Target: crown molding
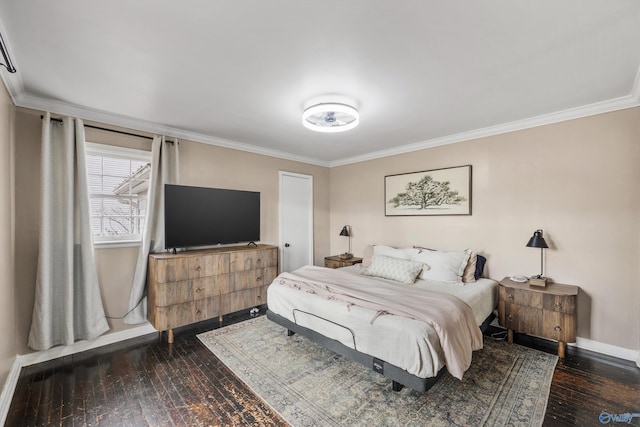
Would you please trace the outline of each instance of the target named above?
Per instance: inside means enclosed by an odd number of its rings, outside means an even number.
[[[617,98],[570,109],[498,125],[419,142],[374,152],[330,162],[329,167],[335,167],[407,153],[445,145],[527,129],[560,122],[581,118],[614,111],[640,106],[640,69],[639,69],[632,94],[627,96]]]
[[[457,143],[561,122],[634,107],[640,106],[640,69],[639,69],[630,95],[569,109],[503,124],[469,131],[372,152],[357,156],[331,161],[327,161],[295,155],[282,151],[274,150],[163,125],[157,123],[84,107],[79,105],[27,95],[24,95],[21,78],[12,79],[18,73],[10,75],[8,85],[5,77],[6,73],[1,73],[15,106],[77,117],[82,119],[180,139],[188,140],[226,148],[329,168],[341,166]]]
[[[631,97],[635,99],[637,103],[640,103],[640,66],[637,72],[631,94]]]
[[[328,162],[306,157],[298,156],[285,152],[263,148],[253,145],[216,137],[172,127],[149,121],[89,108],[74,104],[27,95],[17,95],[14,100],[15,106],[49,112],[58,115],[68,115],[82,119],[154,134],[158,134],[174,138],[193,141],[226,148],[293,161],[325,167],[330,167]]]

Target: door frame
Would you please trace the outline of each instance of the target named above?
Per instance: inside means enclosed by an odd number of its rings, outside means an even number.
[[[283,202],[282,198],[283,190],[283,177],[288,176],[299,178],[306,179],[310,195],[308,207],[309,215],[308,219],[309,233],[307,239],[309,245],[308,249],[309,257],[307,264],[314,265],[314,243],[313,236],[314,232],[313,211],[313,200],[314,196],[313,189],[313,176],[304,174],[284,171],[279,171],[279,255],[281,260],[284,260],[284,241],[283,206]],[[283,272],[284,262],[279,262],[279,273]]]

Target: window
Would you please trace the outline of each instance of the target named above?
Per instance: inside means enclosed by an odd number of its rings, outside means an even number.
[[[139,242],[142,234],[147,203],[147,198],[150,170],[151,153],[146,151],[92,143],[86,143],[86,155],[90,205],[91,227],[95,243],[130,242]]]

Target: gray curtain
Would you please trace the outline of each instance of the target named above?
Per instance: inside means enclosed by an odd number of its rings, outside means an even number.
[[[57,345],[71,345],[77,340],[89,340],[97,337],[109,329],[104,313],[95,263],[89,213],[89,203],[85,151],[84,126],[82,120],[65,117],[62,122],[52,121],[48,112],[42,121],[41,190],[41,204],[39,250],[34,308],[28,342],[29,347],[36,350],[45,350]]]
[[[164,184],[178,184],[179,170],[178,141],[166,141],[164,136],[155,136],[152,145],[152,155],[151,172],[148,195],[148,201],[143,234],[131,292],[128,307],[129,311],[125,317],[124,324],[134,324],[146,322],[147,312],[146,282],[148,259],[149,253],[164,251]]]

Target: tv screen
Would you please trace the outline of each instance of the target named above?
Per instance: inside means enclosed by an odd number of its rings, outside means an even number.
[[[255,242],[260,240],[260,193],[258,192],[165,184],[165,249],[247,242]]]

